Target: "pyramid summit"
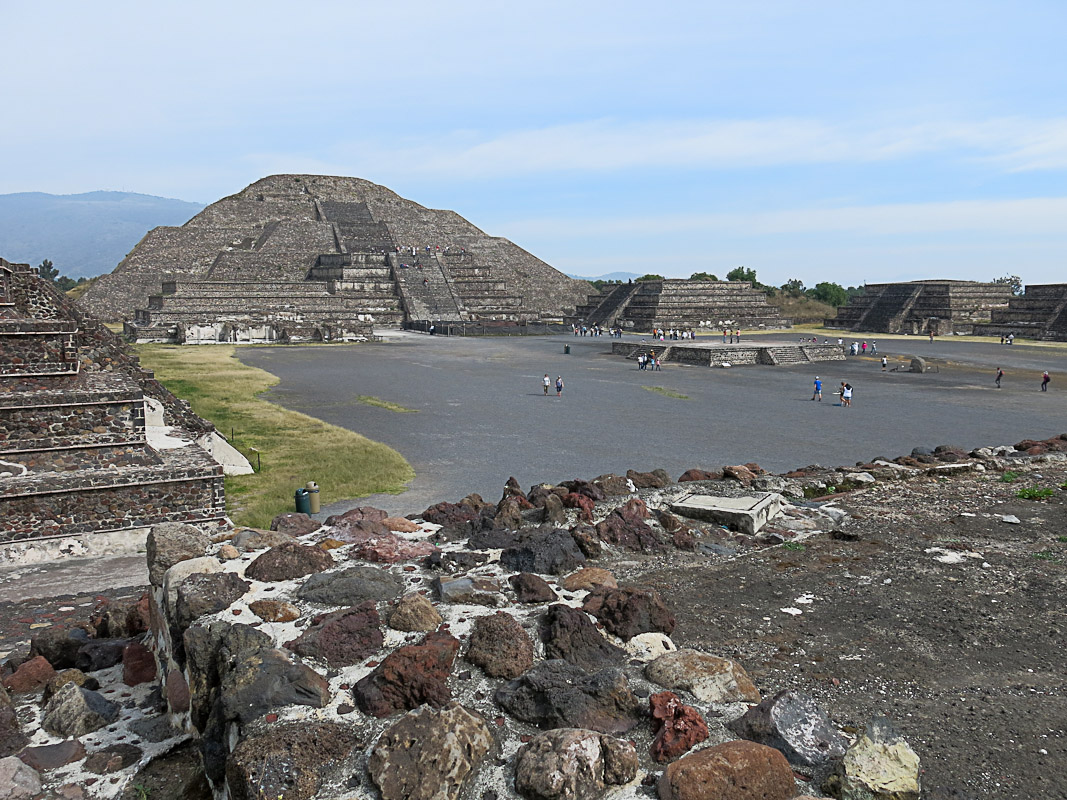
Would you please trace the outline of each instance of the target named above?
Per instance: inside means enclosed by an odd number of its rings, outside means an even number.
[[[506,239],[488,235],[453,211],[428,209],[370,181],[348,177],[305,175],[272,175],[210,205],[181,227],[158,227],[149,232],[110,274],[100,277],[81,299],[90,312],[105,320],[129,319],[126,332],[141,341],[184,341],[205,336],[217,341],[254,341],[352,338],[369,332],[371,327],[415,321],[532,321],[570,316],[590,291],[587,282],[572,279]]]

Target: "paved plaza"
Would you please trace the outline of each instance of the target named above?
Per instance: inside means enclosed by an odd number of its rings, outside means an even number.
[[[577,337],[450,338],[395,332],[379,345],[240,348],[240,360],[276,374],[282,382],[264,396],[269,400],[381,441],[403,453],[418,474],[406,493],[361,500],[395,513],[416,513],[430,504],[476,492],[495,502],[510,475],[525,488],[535,483],[662,467],[675,477],[689,467],[711,468],[752,461],[775,472],[811,464],[840,465],[909,453],[913,447],[949,444],[969,448],[1051,436],[1067,430],[1067,349],[1018,344],[1011,347],[954,337],[930,342],[924,338],[878,339],[879,353],[888,355],[891,368],[916,354],[932,360],[938,373],[882,372],[877,358],[791,366],[750,366],[727,369],[665,364],[662,371],[639,371],[635,363],[610,354],[612,338]],[[418,411],[401,413],[358,403],[358,395],[374,396]],[[852,408],[842,408],[833,392],[842,380],[856,387]],[[543,395],[543,374],[565,378],[563,397]],[[760,342],[796,343],[800,335],[782,332],[751,337]],[[824,380],[824,401],[810,401],[815,374]],[[1047,368],[1054,378],[1049,393],[1039,392],[1040,373]],[[1007,373],[1001,390],[992,385],[998,365]],[[354,502],[327,504],[324,514],[352,506]],[[682,400],[649,388],[686,396]],[[634,344],[650,339],[632,336]]]

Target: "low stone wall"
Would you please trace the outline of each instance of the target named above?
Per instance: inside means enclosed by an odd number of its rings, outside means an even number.
[[[760,364],[772,366],[781,363],[813,362],[845,359],[842,349],[835,345],[778,345],[772,346],[742,345],[688,345],[670,341],[635,344],[631,342],[613,341],[612,354],[635,360],[639,355],[653,352],[665,361],[702,366],[719,366],[726,364],[733,366],[743,366]],[[772,351],[780,355],[784,350],[791,356],[786,359],[772,357]]]

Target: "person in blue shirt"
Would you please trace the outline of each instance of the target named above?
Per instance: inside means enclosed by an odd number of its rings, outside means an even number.
[[[822,382],[819,376],[816,376],[814,383],[814,392],[812,397],[812,401],[815,401],[816,399],[821,402],[822,398]]]

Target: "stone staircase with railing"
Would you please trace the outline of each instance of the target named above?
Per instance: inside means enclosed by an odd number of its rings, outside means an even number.
[[[615,285],[596,295],[590,295],[586,304],[577,307],[576,312],[577,322],[589,326],[599,326],[605,328],[613,327],[627,304],[640,287],[640,283],[629,283]]]

